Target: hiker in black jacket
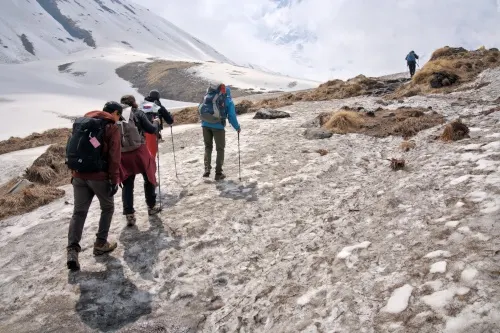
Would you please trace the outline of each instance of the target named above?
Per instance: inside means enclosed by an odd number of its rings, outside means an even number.
[[[160,140],[161,138],[161,133],[160,133],[163,128],[163,121],[165,121],[168,125],[172,125],[174,123],[174,119],[172,115],[170,113],[161,103],[160,98],[161,98],[160,94],[158,90],[151,90],[149,94],[150,95],[145,98],[146,101],[154,103],[160,107],[158,111],[158,116],[161,120],[160,124],[160,128],[158,133]],[[150,119],[151,122],[154,119]]]

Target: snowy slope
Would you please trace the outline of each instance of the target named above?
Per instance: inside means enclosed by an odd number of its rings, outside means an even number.
[[[169,22],[146,9],[127,0],[31,0],[27,1],[11,0],[3,0],[0,15],[0,63],[16,63],[42,59],[51,59],[84,50],[121,45],[133,50],[139,50],[156,56],[182,60],[212,60],[230,62],[228,59],[209,46],[181,30]]]
[[[470,139],[446,144],[433,138],[443,126],[421,131],[414,139],[417,147],[406,154],[400,150],[401,137],[374,138],[358,134],[336,135],[324,140],[306,140],[300,125],[322,113],[344,106],[378,108],[376,96],[318,102],[302,102],[283,108],[291,113],[290,119],[258,120],[249,115],[242,115],[241,153],[242,181],[238,181],[238,141],[236,131],[227,131],[225,171],[229,178],[221,182],[201,178],[204,150],[202,134],[198,127],[174,128],[177,161],[179,177],[174,174],[172,147],[167,132],[160,147],[161,178],[164,210],[159,216],[148,218],[141,179],[137,179],[135,194],[138,225],[129,229],[121,212],[121,195],[115,196],[116,208],[109,236],[120,245],[110,256],[94,257],[91,253],[100,213],[98,201],[91,206],[82,239],[81,272],[69,275],[65,266],[66,237],[73,206],[72,186],[66,186],[66,196],[33,212],[0,222],[0,318],[0,332],[36,332],[47,331],[94,332],[98,331],[137,332],[259,332],[473,333],[500,332],[500,295],[498,291],[500,232],[498,217],[500,209],[500,112],[482,113],[495,105],[500,91],[500,70],[488,71],[477,83],[491,82],[481,88],[458,93],[411,97],[387,107],[393,109],[403,106],[431,108],[451,120],[460,116],[472,129]],[[402,156],[408,161],[408,170],[393,172],[385,158]],[[316,152],[319,148],[330,152],[324,157]]]

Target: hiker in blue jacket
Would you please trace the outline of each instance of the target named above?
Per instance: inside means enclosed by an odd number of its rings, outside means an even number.
[[[413,50],[406,56],[405,60],[407,61],[407,65],[409,68],[411,77],[413,77],[415,73],[416,67],[416,60],[420,58],[419,57]]]
[[[226,177],[223,173],[222,167],[224,162],[225,138],[225,133],[226,119],[239,134],[241,129],[237,119],[234,102],[231,97],[231,93],[230,88],[222,84],[215,87],[211,85],[207,90],[207,93],[199,108],[205,148],[204,162],[205,170],[203,177],[209,177],[211,170],[211,159],[213,148],[213,141],[215,141],[217,154],[216,161],[216,169],[215,180],[221,180]],[[221,110],[216,110],[214,118],[213,98],[216,98],[216,103]],[[210,109],[209,114],[203,112]]]

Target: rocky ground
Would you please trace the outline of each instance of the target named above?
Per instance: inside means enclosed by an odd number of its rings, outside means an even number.
[[[82,240],[81,272],[69,274],[65,267],[65,248],[68,223],[72,210],[72,195],[69,186],[65,197],[26,215],[1,221],[0,230],[0,332],[242,332],[487,333],[500,332],[500,229],[498,225],[500,205],[500,112],[484,112],[498,106],[496,101],[500,94],[500,71],[489,70],[461,93],[410,97],[401,102],[392,101],[384,108],[431,108],[451,120],[461,117],[471,130],[471,138],[449,144],[435,139],[444,125],[425,130],[413,138],[417,148],[404,153],[400,149],[401,137],[376,138],[359,134],[336,135],[324,140],[306,140],[301,126],[323,112],[346,106],[377,109],[376,96],[321,102],[299,102],[284,108],[292,117],[274,120],[254,120],[250,114],[240,117],[242,125],[241,144],[242,181],[238,181],[238,149],[236,132],[228,129],[225,171],[230,177],[221,183],[202,179],[203,150],[201,132],[197,124],[173,128],[179,177],[175,177],[170,137],[166,132],[160,149],[164,212],[157,218],[147,218],[140,181],[136,185],[137,227],[127,228],[121,214],[121,199],[116,197],[116,211],[110,235],[120,242],[117,251],[106,257],[92,257],[92,245],[99,215],[98,203],[92,204]],[[387,160],[394,157],[406,159],[407,170],[392,171]]]

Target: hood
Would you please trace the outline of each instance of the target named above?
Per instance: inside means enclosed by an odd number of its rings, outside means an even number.
[[[109,113],[102,111],[92,111],[87,113],[83,116],[90,118],[108,119],[109,120],[115,122],[114,118]]]
[[[226,86],[226,93],[228,98],[231,98],[231,90],[229,86]]]
[[[145,101],[149,102],[153,102],[157,101],[153,98],[149,96],[147,96],[146,98],[145,96]]]

